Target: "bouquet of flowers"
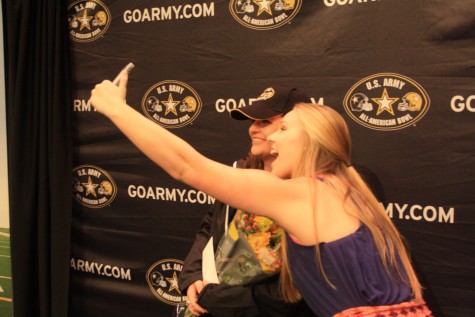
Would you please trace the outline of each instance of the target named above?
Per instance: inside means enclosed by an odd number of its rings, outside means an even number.
[[[222,238],[219,243],[215,256],[216,268],[220,282],[230,285],[244,285],[257,282],[278,273],[281,266],[281,258],[280,253],[281,241],[284,231],[272,220],[268,218],[251,214],[238,209],[230,225],[228,231]]]
[[[280,271],[281,265],[281,258],[280,251],[282,238],[284,233],[283,229],[272,220],[268,218],[251,214],[238,209],[230,224],[227,232],[221,239],[215,253],[215,263],[219,281],[229,285],[244,285],[254,283],[276,274]],[[183,313],[183,317],[196,317],[191,313],[187,307]]]

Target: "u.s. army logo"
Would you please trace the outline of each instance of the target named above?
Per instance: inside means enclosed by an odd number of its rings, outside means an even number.
[[[142,99],[141,107],[145,115],[162,126],[168,128],[175,128],[182,127],[190,123],[197,117],[200,112],[202,107],[202,103],[200,98],[196,91],[188,85],[182,82],[171,80],[167,80],[158,83],[152,86],[146,93]]]
[[[68,10],[68,16],[69,32],[71,39],[77,42],[87,42],[94,41],[105,33],[110,25],[111,15],[107,7],[99,0],[88,0],[90,1],[78,0],[69,5]]]
[[[183,261],[175,259],[164,259],[153,264],[148,270],[146,274],[146,280],[149,287],[153,294],[161,301],[171,305],[175,305],[181,302],[185,302],[187,299],[186,295],[182,294],[178,286],[178,276],[182,269],[183,265]]]
[[[291,21],[298,12],[302,4],[302,0],[231,0],[229,6],[230,11],[233,17],[241,24],[249,28],[257,30],[265,30],[277,28]]]
[[[86,207],[93,208],[100,208],[109,205],[114,199],[117,193],[117,186],[112,178],[105,170],[93,165],[82,165],[73,169],[73,196],[77,202]]]
[[[352,86],[345,96],[343,104],[346,111],[353,120],[362,125],[371,129],[387,131],[401,129],[413,125],[421,119],[427,112],[430,105],[430,100],[428,95],[422,86],[412,79],[403,75],[392,73],[379,73],[362,79]]]

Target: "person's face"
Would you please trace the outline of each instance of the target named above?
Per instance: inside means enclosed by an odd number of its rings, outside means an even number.
[[[271,145],[267,138],[279,128],[279,124],[282,119],[282,116],[278,116],[263,120],[255,120],[249,128],[249,133],[251,140],[251,153],[254,155],[260,157],[266,164],[266,161],[271,161],[275,158],[270,154],[271,150]]]
[[[284,179],[291,178],[294,168],[297,166],[300,154],[304,145],[304,132],[294,112],[292,111],[287,114],[284,117],[280,122],[280,126],[278,130],[267,138],[271,144],[271,154],[277,158],[271,163],[272,173],[279,177]]]

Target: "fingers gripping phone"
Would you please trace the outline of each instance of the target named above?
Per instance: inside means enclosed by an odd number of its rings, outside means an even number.
[[[130,73],[135,66],[133,63],[129,63],[123,68],[112,82],[114,84],[118,86],[122,72],[125,71],[127,71],[127,73]]]

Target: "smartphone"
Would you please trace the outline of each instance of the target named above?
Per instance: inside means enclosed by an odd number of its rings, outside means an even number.
[[[123,71],[127,71],[127,73],[130,73],[135,66],[133,63],[129,63],[123,68],[112,82],[113,84],[118,85],[120,80],[121,75]]]

